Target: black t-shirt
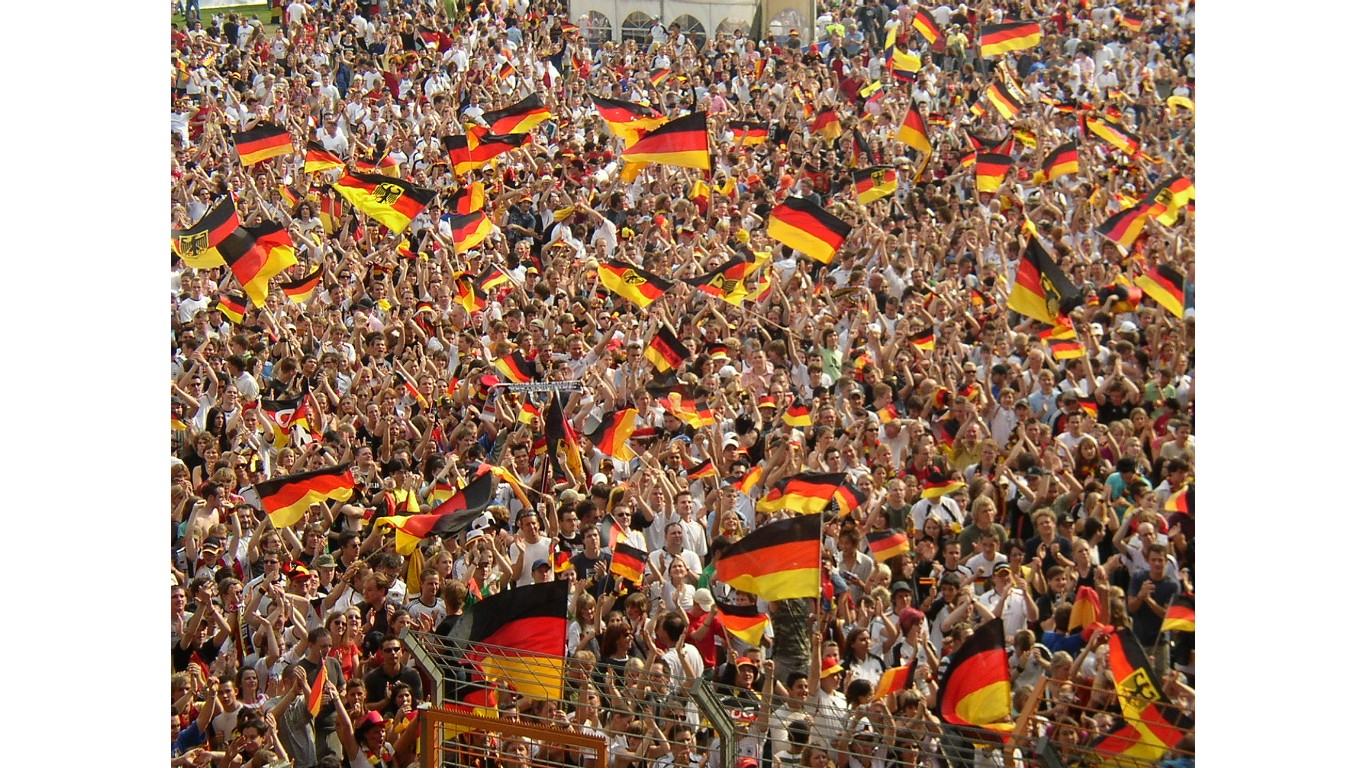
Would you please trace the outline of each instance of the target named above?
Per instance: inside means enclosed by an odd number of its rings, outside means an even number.
[[[402,682],[411,688],[415,699],[423,699],[424,691],[421,675],[414,669],[407,667],[401,668],[397,675],[391,676],[381,667],[364,676],[365,698],[367,702],[377,701],[386,697],[386,690],[389,684]],[[391,701],[387,703],[381,712],[386,718],[392,717],[398,711]]]
[[[207,665],[212,665],[219,653],[219,646],[213,642],[213,638],[211,634],[209,639],[196,648],[193,644],[188,648],[183,648],[179,641],[172,644],[172,652],[173,670],[178,671],[185,671],[189,666],[195,653],[198,652],[199,658]]]

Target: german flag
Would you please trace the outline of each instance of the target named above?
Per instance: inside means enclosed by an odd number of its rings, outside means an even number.
[[[449,483],[441,482],[433,485],[429,495],[429,500],[434,500],[438,503],[446,501],[454,495],[456,488]]]
[[[731,130],[734,142],[741,146],[753,146],[762,144],[768,139],[769,133],[768,126],[761,123],[742,121],[729,121],[727,127]]]
[[[1079,159],[1076,142],[1072,141],[1060,145],[1056,148],[1043,160],[1043,178],[1048,181],[1053,181],[1064,175],[1075,174],[1079,173]]]
[[[232,196],[227,195],[211,208],[207,210],[195,224],[184,230],[171,230],[171,248],[187,266],[199,269],[206,269],[226,264],[225,260],[218,246],[241,225]]]
[[[407,230],[413,219],[437,196],[435,191],[421,188],[409,182],[380,175],[347,172],[332,186],[340,195],[359,210],[395,232]]]
[[[1193,516],[1195,512],[1195,497],[1194,482],[1188,484],[1183,488],[1169,497],[1164,505],[1164,509],[1169,512],[1182,513]]]
[[[483,242],[493,228],[492,222],[483,210],[477,210],[471,213],[452,217],[449,221],[451,228],[451,236],[454,246],[454,252],[458,254],[467,251]]]
[[[289,132],[284,128],[271,123],[262,122],[253,128],[243,132],[232,133],[233,142],[240,161],[243,166],[249,166],[271,158],[293,153],[294,150]]]
[[[980,31],[980,53],[983,57],[1000,56],[1009,52],[1028,49],[1039,45],[1042,39],[1041,26],[1035,22],[1008,21],[1001,24],[982,24]]]
[[[499,286],[511,282],[511,277],[502,269],[496,265],[490,264],[476,279],[475,284],[478,290],[487,295]]]
[[[716,606],[717,610],[716,617],[725,629],[732,635],[750,646],[759,647],[766,631],[770,625],[770,621],[766,613],[760,613],[756,605],[740,606],[732,606],[717,601]]]
[[[522,403],[518,415],[517,422],[524,424],[532,424],[540,415],[540,410],[532,403],[528,401]]]
[[[876,687],[873,696],[874,700],[879,700],[886,696],[905,690],[911,687],[913,683],[913,671],[916,661],[913,655],[909,664],[905,666],[886,669],[882,674]]]
[[[992,153],[984,153],[978,152],[976,163],[976,188],[979,193],[995,193],[1005,181],[1013,164],[1012,158],[1007,155]]]
[[[762,473],[762,466],[756,465],[748,470],[744,476],[732,483],[742,494],[749,495],[758,484]]]
[[[647,569],[647,553],[628,544],[622,537],[613,545],[610,572],[619,576],[635,584],[640,584]]]
[[[910,543],[908,537],[903,533],[893,530],[886,531],[869,531],[866,535],[869,551],[879,563],[885,562],[910,551]]]
[[[623,160],[640,163],[651,162],[673,166],[711,170],[706,113],[695,112],[668,122],[648,133],[620,154]]]
[[[598,276],[603,285],[614,293],[625,298],[641,308],[645,308],[664,295],[676,283],[652,274],[627,262],[613,259],[609,259],[598,264]]]
[[[1099,596],[1093,587],[1086,586],[1078,587],[1069,618],[1067,630],[1069,633],[1082,630],[1099,620],[1102,612]]]
[[[331,189],[315,187],[310,197],[316,196],[318,204],[318,214],[325,232],[330,235],[338,231],[342,214],[342,201]]]
[[[914,81],[916,73],[922,68],[922,62],[918,56],[904,52],[894,46],[886,50],[886,65],[895,79],[906,82]]]
[[[846,515],[867,503],[867,493],[858,490],[858,486],[847,480],[840,484],[839,488],[835,488],[835,495],[833,499],[841,515]]]
[[[668,67],[663,67],[652,70],[649,75],[650,80],[654,86],[659,87],[668,79],[671,73]]]
[[[447,203],[457,214],[467,214],[483,209],[487,202],[484,182],[476,181],[464,187],[452,198],[448,198]]]
[[[509,683],[516,692],[531,700],[559,700],[563,691],[563,669],[567,624],[569,581],[558,579],[548,583],[536,583],[501,592],[478,601],[471,610],[470,641],[473,645],[472,651],[483,658],[478,662],[485,676]]]
[[[531,138],[530,134],[523,133],[505,134],[495,134],[488,129],[478,126],[471,126],[467,131],[466,136],[470,160],[477,168],[487,165],[499,156],[528,143]],[[458,173],[464,172],[459,169],[453,169]]]
[[[1132,12],[1127,11],[1122,14],[1120,21],[1120,25],[1127,30],[1136,33],[1140,31],[1143,24],[1143,18]]]
[[[667,118],[653,107],[629,101],[591,96],[595,107],[611,132],[615,135],[633,144],[642,134],[653,130],[667,122]]]
[[[1069,314],[1082,300],[1081,294],[1036,239],[1031,237],[1023,255],[1018,264],[1015,281],[1007,301],[1007,307],[1021,314],[1049,324],[1054,324],[1059,316]]]
[[[320,282],[322,273],[322,265],[320,264],[310,272],[300,279],[281,284],[281,288],[285,295],[294,303],[303,303],[307,302]]]
[[[930,499],[941,497],[952,493],[967,486],[964,482],[950,479],[947,475],[931,472],[930,476],[925,483],[921,492],[921,498]]]
[[[1138,760],[1156,760],[1184,736],[1185,720],[1162,692],[1160,680],[1149,666],[1142,646],[1129,628],[1121,628],[1112,634],[1109,640],[1111,672],[1115,681],[1115,690],[1129,731],[1121,728],[1100,738],[1093,746],[1097,750]]]
[[[603,453],[623,461],[628,461],[634,458],[634,452],[628,447],[627,442],[634,433],[638,411],[632,407],[607,416],[597,430],[590,435],[590,439]]]
[[[926,124],[916,105],[912,103],[909,107],[901,125],[897,131],[896,138],[914,149],[927,154],[931,153],[932,149],[930,143]]]
[[[1079,396],[1078,401],[1082,411],[1092,418],[1096,418],[1098,413],[1098,404],[1094,397],[1088,396]]]
[[[271,279],[297,263],[291,237],[285,228],[278,223],[268,222],[256,227],[240,227],[220,244],[220,251],[235,277],[256,306],[264,305]]]
[[[707,459],[688,468],[687,472],[687,476],[690,481],[695,481],[711,477],[718,477],[718,472],[712,459]]]
[[[321,712],[325,683],[328,678],[328,668],[325,662],[319,665],[318,671],[310,687],[307,698],[307,710],[315,718]]]
[[[1038,140],[1037,134],[1027,129],[1020,127],[1012,127],[1012,136],[1027,147],[1031,149],[1037,148]]]
[[[1140,203],[1121,210],[1110,217],[1095,229],[1096,233],[1120,246],[1127,252],[1132,246],[1142,232],[1148,219],[1148,207]]]
[[[1150,217],[1169,227],[1175,224],[1181,211],[1194,199],[1195,193],[1193,182],[1184,176],[1176,175],[1161,182],[1145,197],[1144,202],[1148,204]]]
[[[825,107],[818,112],[813,123],[812,129],[814,133],[818,134],[825,138],[828,143],[832,143],[844,134],[836,110],[830,107]]]
[[[544,418],[544,434],[548,458],[552,466],[560,470],[562,475],[582,481],[583,475],[583,458],[579,447],[577,434],[564,415],[564,406],[559,392],[552,392]],[[564,461],[562,466],[559,456],[561,450],[565,451]]]
[[[764,498],[757,502],[755,509],[762,512],[775,512],[781,510],[787,510],[806,515],[817,515],[827,507],[844,481],[844,473],[803,473],[780,480]]]
[[[870,168],[854,170],[853,177],[858,201],[862,204],[867,205],[895,193],[898,187],[898,180],[895,168],[891,166],[875,166]]]
[[[936,347],[935,335],[933,326],[929,326],[921,330],[914,332],[910,336],[911,342],[916,349],[923,351],[933,351]]]
[[[942,34],[939,28],[933,18],[927,10],[920,8],[916,13],[912,21],[912,27],[918,31],[932,46],[938,42]]]
[[[973,633],[952,655],[944,675],[939,700],[940,717],[954,725],[986,728],[1002,734],[1012,731],[1010,677],[1002,619],[994,618],[975,629]]]
[[[512,77],[516,70],[514,66],[508,61],[504,61],[499,67],[497,71],[497,77],[501,80],[506,80]]]
[[[1124,153],[1131,156],[1138,152],[1141,144],[1137,137],[1118,124],[1093,115],[1086,115],[1083,119],[1087,134],[1105,141]]]
[[[1023,105],[1016,97],[1011,94],[1007,88],[998,82],[993,82],[985,93],[985,97],[998,111],[1006,120],[1013,120],[1023,109]]]
[[[402,555],[411,555],[422,540],[433,535],[456,536],[466,531],[469,527],[493,501],[495,488],[494,476],[484,464],[466,486],[452,493],[437,507],[426,515],[400,515],[377,518],[376,523],[392,526],[396,534],[396,552]]]
[[[469,141],[467,135],[441,136],[442,144],[447,154],[452,171],[460,173],[466,173],[474,169],[469,153]]]
[[[668,325],[661,325],[654,337],[643,351],[644,357],[650,361],[659,373],[665,373],[679,368],[690,354]]]
[[[737,257],[729,260],[716,269],[694,278],[686,278],[682,281],[696,288],[703,293],[717,297],[735,306],[740,306],[748,293],[744,280],[758,266],[757,262],[750,261]]]
[[[292,427],[297,424],[308,427],[308,408],[304,396],[297,396],[293,398],[277,400],[261,399],[258,406],[259,411],[275,435],[277,447],[283,447],[286,443]]]
[[[809,199],[789,197],[773,209],[768,219],[767,232],[770,237],[824,264],[829,264],[854,227],[824,210]]]
[[[660,405],[668,412],[687,424],[697,429],[714,424],[715,420],[712,411],[704,402],[689,398],[684,398],[679,392],[675,391],[668,394],[667,398],[659,400]]]
[[[456,280],[456,289],[457,299],[467,312],[472,314],[477,311],[481,311],[487,307],[487,297],[479,294],[474,288],[470,279],[467,277]]]
[[[1085,347],[1075,339],[1052,339],[1048,340],[1049,349],[1055,360],[1063,360],[1080,358],[1085,357],[1086,353]]]
[[[534,380],[536,376],[536,368],[534,363],[525,360],[520,352],[515,352],[494,361],[494,367],[510,381],[516,383],[528,383]]]
[[[736,589],[752,593],[768,601],[817,597],[820,593],[820,561],[822,520],[820,515],[799,515],[762,526],[745,536],[728,548],[723,556],[714,561],[716,579]]]
[[[889,404],[876,412],[879,419],[880,423],[885,424],[889,423],[899,418],[899,414],[894,404]]]
[[[1195,603],[1192,595],[1177,595],[1168,609],[1161,627],[1161,631],[1172,631],[1195,632]]]
[[[550,119],[552,115],[538,94],[533,93],[517,103],[504,109],[484,113],[483,119],[493,134],[527,133],[543,122]]]
[[[316,141],[308,141],[306,147],[304,173],[312,173],[345,167],[345,162]]]
[[[277,528],[290,527],[300,520],[311,505],[329,499],[345,501],[351,498],[356,484],[349,468],[342,464],[317,470],[276,478],[259,483],[254,486],[263,508],[270,516],[273,525]]]
[[[1185,314],[1184,302],[1185,292],[1184,279],[1178,271],[1168,264],[1157,264],[1149,267],[1145,274],[1135,279],[1135,284],[1142,288],[1147,295],[1180,320]]]
[[[783,423],[791,427],[807,427],[812,426],[812,420],[808,406],[800,405],[794,403],[782,416]]]
[[[242,324],[247,308],[247,299],[244,295],[236,293],[223,293],[215,306],[234,324]]]

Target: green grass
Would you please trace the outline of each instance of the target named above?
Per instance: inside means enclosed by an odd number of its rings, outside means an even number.
[[[248,5],[201,9],[200,17],[206,24],[214,14],[223,14],[234,13],[244,16],[254,16],[259,19],[268,31],[273,33],[278,25],[271,25],[272,10],[268,4],[263,3],[259,5]],[[185,24],[185,20],[182,14],[175,12],[172,16],[172,21],[183,28]]]

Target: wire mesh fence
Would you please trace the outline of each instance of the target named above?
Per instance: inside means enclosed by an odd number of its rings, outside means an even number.
[[[841,709],[819,694],[806,698],[789,695],[761,675],[750,688],[724,684],[709,671],[691,680],[671,673],[663,659],[633,660],[618,666],[584,658],[522,659],[524,652],[407,630],[401,637],[432,684],[434,703],[423,748],[424,766],[482,766],[507,764],[541,766],[707,766],[711,768],[829,765],[837,768],[1025,766],[1060,768],[1103,765],[1152,766],[1164,758],[1193,752],[1193,728],[1173,728],[1162,735],[1177,748],[1151,747],[1153,736],[1126,724],[1113,684],[1102,676],[1095,685],[1043,678],[1015,690],[1016,715],[1013,729],[1005,732],[955,726],[932,714],[926,694],[913,687]],[[521,695],[506,680],[518,676],[517,664],[525,664],[524,674],[545,674],[548,663],[559,667],[564,685],[552,695],[540,699]],[[1189,714],[1193,701],[1178,700],[1166,715]],[[484,676],[493,656],[506,677]]]

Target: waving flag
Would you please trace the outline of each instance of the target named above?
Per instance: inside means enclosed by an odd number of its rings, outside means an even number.
[[[762,526],[730,546],[723,555],[714,562],[716,579],[734,588],[755,594],[768,601],[799,598],[817,597],[820,593],[821,516],[817,515],[799,515]]]
[[[188,266],[198,269],[206,269],[226,264],[225,259],[218,246],[240,227],[240,220],[231,195],[226,195],[210,208],[190,228],[183,230],[171,230],[171,248]]]

